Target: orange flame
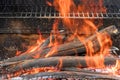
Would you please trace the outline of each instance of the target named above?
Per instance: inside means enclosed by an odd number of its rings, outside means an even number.
[[[30,46],[30,47],[26,52],[28,53],[33,52],[39,49],[40,45],[45,41],[42,37],[42,35],[40,34],[38,39],[35,45],[34,46]]]
[[[39,50],[40,46],[45,40],[42,36],[42,34],[39,34],[39,38],[37,40],[35,45],[29,46],[27,51],[23,53],[19,53],[21,52],[19,51],[16,52],[16,56],[20,55],[21,54],[28,54],[35,51]]]
[[[50,6],[52,6],[52,3],[48,1],[46,1],[46,4]]]
[[[21,53],[22,52],[17,50],[16,52],[16,56],[19,56]]]
[[[96,58],[94,57],[93,60],[89,61],[86,59],[88,66],[93,67],[102,67],[103,69],[104,65],[104,55],[105,57],[108,53],[108,49],[112,46],[112,42],[110,38],[107,34],[102,34],[98,32],[96,31],[98,31],[98,27],[102,25],[102,19],[97,20],[93,19],[74,19],[66,18],[67,17],[63,18],[63,22],[70,32],[72,32],[76,35],[73,35],[73,37],[77,36],[78,37],[80,41],[84,43],[85,39],[91,35],[94,34],[98,35],[97,36],[96,38],[99,44],[100,48],[99,52],[96,52],[94,48],[95,47],[93,41],[88,41],[85,45],[87,52],[86,56],[95,56],[99,56],[99,58]],[[90,12],[95,13],[100,12],[105,13],[106,11],[105,7],[103,5],[103,0],[81,0],[80,5],[77,6],[74,2],[73,0],[54,0],[53,5],[55,6],[56,10],[58,10],[60,13],[62,17],[66,16],[67,13],[92,13]],[[82,33],[85,35],[78,35]],[[94,23],[97,21],[97,24]]]
[[[26,70],[21,70],[17,72],[16,72],[13,74],[8,74],[7,77],[11,80],[10,78],[13,76],[18,76],[22,74],[26,75],[29,74],[34,74],[42,72],[51,72],[60,71],[55,67],[42,67],[40,68],[34,68]]]

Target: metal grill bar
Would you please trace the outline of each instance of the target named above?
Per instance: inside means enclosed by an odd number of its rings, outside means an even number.
[[[63,16],[62,17],[60,13],[45,13],[41,11],[39,12],[17,12],[11,13],[13,12],[5,13],[0,13],[0,18],[82,18],[80,19],[85,18],[100,18],[105,19],[109,18],[109,19],[113,18],[120,19],[120,13],[68,13]]]
[[[34,7],[31,5],[16,5],[18,6],[14,5],[0,5],[0,11],[1,9],[0,14],[0,18],[105,18],[103,19],[110,18],[120,18],[120,10],[116,10],[111,12],[109,11],[106,13],[99,12],[97,13],[92,13],[94,12],[88,13],[83,13],[85,12],[77,13],[73,13],[75,12],[69,13],[65,13],[64,16],[60,16],[62,15],[56,11],[55,10],[53,7],[45,6],[38,6],[40,7],[34,6]]]
[[[107,13],[98,12],[96,13],[91,12],[87,13],[85,12],[77,13],[71,12],[73,13],[65,13],[64,16],[60,16],[62,15],[56,11],[55,10],[54,8],[47,5],[46,4],[46,0],[1,0],[0,3],[0,18],[82,18],[80,19],[85,18],[102,18],[106,19],[111,18],[115,18],[119,19],[120,17],[120,9],[119,5],[116,5],[116,2],[117,1],[117,3],[120,3],[120,1],[117,0],[115,1],[108,1],[106,0],[105,4],[107,9]],[[112,3],[114,2],[114,4]]]

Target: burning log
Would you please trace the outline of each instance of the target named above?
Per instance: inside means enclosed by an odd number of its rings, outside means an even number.
[[[48,78],[46,79],[51,78],[55,79],[53,78],[57,79],[55,78],[59,79],[58,78],[62,79],[60,78],[65,79],[69,78],[78,79],[91,79],[89,80],[93,79],[97,79],[104,80],[102,79],[109,80],[116,80],[117,79],[118,80],[119,78],[119,77],[108,75],[110,74],[98,73],[97,74],[93,72],[92,73],[88,73],[84,71],[85,72],[77,72],[71,71],[73,72],[69,71],[62,71],[60,72],[43,72],[35,74],[24,76],[20,76],[24,79],[28,79],[37,78],[41,78],[45,79]]]
[[[50,36],[52,37],[48,37],[45,41],[45,42],[42,43],[44,44],[41,44],[40,49],[46,48],[49,44],[50,42],[50,40],[54,40],[54,36]]]
[[[97,34],[95,34],[93,35],[89,37],[88,37],[82,44],[79,40],[68,43],[63,44],[58,46],[56,46],[56,51],[51,54],[47,54],[49,55],[46,57],[60,56],[64,56],[77,55],[81,55],[86,53],[86,50],[84,44],[85,44],[89,41],[92,41],[94,44],[95,49],[94,47],[95,52],[99,51],[100,48],[99,43],[97,39]],[[114,34],[118,34],[118,32],[117,28],[113,25],[114,26],[110,26],[104,29],[99,31],[99,33],[106,34],[106,33],[110,35],[111,36]],[[43,55],[40,56],[43,57],[46,55],[46,54]],[[44,50],[45,52],[46,53],[46,50]],[[52,47],[53,49],[55,48],[53,47]],[[80,54],[75,54],[78,53]]]
[[[37,48],[40,48],[36,51],[32,52],[27,53],[29,52],[26,52],[18,56],[16,56],[7,60],[4,61],[7,62],[5,61],[10,62],[14,61],[12,62],[16,61],[19,61],[29,59],[34,59],[37,55],[38,57],[38,58],[45,55],[45,52],[47,54],[51,49],[52,48],[47,46],[50,44],[50,40],[52,42],[54,42],[54,38],[55,39],[53,35],[49,37],[44,41],[46,42],[44,42]],[[62,40],[63,44],[66,36],[62,36],[63,42]]]
[[[22,62],[19,62],[14,64],[14,63],[11,65],[7,65],[7,62],[6,65],[4,64],[6,66],[4,66],[0,68],[5,69],[4,72],[7,71],[7,73],[10,73],[19,72],[23,70],[27,70],[33,68],[37,68],[48,67],[52,67],[50,66],[55,67],[60,63],[60,60],[62,60],[61,64],[62,66],[62,68],[73,67],[88,67],[86,61],[86,57],[82,57],[78,56],[74,57],[76,56],[72,57],[74,56],[65,56],[63,57],[54,57],[44,58],[38,59],[26,60]],[[109,65],[115,65],[117,58],[111,57],[105,57],[104,59],[104,63],[106,66]],[[96,57],[87,57],[87,60],[91,60],[95,58],[95,59],[100,57],[98,56],[94,56]]]
[[[4,62],[10,62],[14,61],[12,62],[19,61],[27,59],[33,59],[35,55],[39,55],[39,57],[45,57],[47,54],[47,57],[53,56],[57,56],[70,55],[76,55],[74,54],[79,53],[81,56],[81,54],[86,52],[86,50],[83,43],[82,43],[78,40],[79,41],[74,41],[59,45],[54,47],[53,45],[53,47],[43,48],[37,51],[30,53],[25,54],[11,58],[7,60],[3,61]],[[118,29],[113,25],[111,26],[110,26],[104,29],[99,31],[99,33],[107,33],[112,36],[113,35],[118,33]],[[95,51],[95,52],[99,51],[100,48],[99,43],[96,38],[97,38],[97,35],[95,34],[91,36],[84,41],[84,43],[87,43],[89,41],[96,42],[94,43]],[[53,54],[48,54],[48,53],[51,49],[55,49],[57,50],[52,53]]]
[[[27,59],[30,59],[28,58],[27,57],[27,56],[31,58],[35,57],[31,55],[33,55],[39,53],[42,49],[47,47],[49,44],[51,39],[52,41],[54,38],[54,36],[51,36],[49,37],[40,45],[39,46],[39,50],[32,52],[28,53],[26,52],[18,56],[16,56],[5,61],[9,61],[7,62],[11,61],[9,62],[15,61],[19,61]],[[48,51],[49,51],[49,50],[48,49]]]

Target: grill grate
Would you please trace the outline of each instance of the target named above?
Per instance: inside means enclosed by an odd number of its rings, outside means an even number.
[[[65,13],[65,15],[64,16],[60,16],[62,15],[56,11],[55,10],[54,8],[47,5],[46,6],[46,2],[45,1],[47,0],[33,0],[35,1],[31,0],[14,0],[16,1],[12,0],[8,1],[9,0],[1,0],[0,3],[0,18],[66,18],[64,17],[68,18],[106,18],[104,19],[109,18],[120,18],[120,6],[116,4],[120,3],[120,1],[118,0],[115,1],[111,0],[107,1],[109,0],[105,0],[104,5],[105,5],[107,9],[107,13],[98,12],[96,13],[90,12],[86,13],[88,12],[74,13],[75,12],[69,13]]]
[[[114,0],[103,0],[105,1],[104,4],[105,5],[107,9],[107,13],[104,13],[100,11],[95,13],[91,11],[92,12],[85,12],[77,13],[73,12],[69,13],[65,13],[64,16],[60,16],[62,15],[51,6],[49,6],[46,4],[46,0],[0,0],[0,33],[37,33],[36,30],[39,30],[43,32],[41,33],[50,33],[52,28],[54,19],[59,18],[71,18],[82,19],[86,18],[88,19],[95,18],[96,20],[101,18],[105,20],[110,19],[119,19],[120,17],[120,4],[119,6],[120,0],[112,1]],[[22,21],[21,26],[20,25],[11,25],[11,21],[13,21],[15,24],[18,19],[18,23]],[[80,0],[74,0],[76,5],[80,3]],[[64,30],[63,27],[65,25],[60,25],[60,30]],[[98,7],[99,9],[99,6],[95,6],[93,7]],[[20,28],[16,28],[16,26],[18,27],[20,26]],[[48,1],[52,1],[54,0],[50,0]],[[89,8],[91,7],[86,7]],[[23,28],[24,27],[26,28]]]
[[[119,20],[120,16],[120,13],[82,13],[84,12],[80,13],[73,13],[75,12],[71,13],[64,14],[64,17],[63,15],[62,17],[60,13],[52,13],[44,12],[46,13],[40,12],[13,12],[15,13],[9,12],[11,13],[0,13],[0,18],[77,18],[81,19],[86,18],[99,18],[97,19],[103,18],[101,19],[112,18],[112,19],[115,18],[115,19],[118,18]]]

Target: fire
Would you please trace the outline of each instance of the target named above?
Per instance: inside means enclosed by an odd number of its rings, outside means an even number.
[[[62,59],[59,59],[59,61],[57,65],[53,67],[54,66],[46,67],[42,67],[38,68],[40,67],[28,69],[22,69],[19,71],[15,72],[12,74],[7,74],[7,77],[10,78],[13,76],[18,76],[22,74],[23,75],[32,74],[36,74],[42,72],[56,72],[61,70],[62,66]]]
[[[76,5],[73,0],[54,0],[53,4],[52,2],[51,4],[48,0],[47,3],[49,6],[54,6],[57,11],[59,11],[61,17],[65,17],[62,19],[62,21],[68,31],[73,33],[68,40],[73,40],[76,36],[80,41],[80,42],[84,43],[87,52],[86,53],[86,60],[88,67],[97,68],[105,68],[106,66],[104,64],[104,57],[108,55],[109,53],[108,48],[109,50],[112,45],[112,41],[110,37],[107,33],[99,33],[98,30],[99,27],[102,26],[102,19],[97,19],[99,20],[93,19],[74,19],[66,18],[66,17],[68,14],[69,13],[80,13],[84,12],[85,13],[89,13],[94,12],[92,13],[100,12],[105,13],[106,11],[105,7],[103,5],[103,0],[81,0],[79,5]],[[53,54],[53,53],[57,51],[57,47],[58,45],[63,43],[62,41],[62,37],[60,33],[59,32],[58,28],[59,20],[61,19],[56,19],[54,22],[53,27],[53,31],[51,33],[50,37],[53,36],[54,36],[54,40],[50,40],[50,42],[48,46],[46,47],[56,46],[50,50],[44,57],[48,57]],[[25,53],[33,52],[39,50],[40,45],[46,40],[42,38],[42,35],[40,35],[40,37],[37,42],[35,46],[30,47]],[[30,75],[31,73],[32,72],[37,73],[43,71],[56,71],[56,69],[49,67],[51,68],[36,68],[30,71],[31,72],[27,71]],[[83,42],[90,36],[94,34],[97,35],[95,41],[97,41],[98,45],[94,45],[94,41],[89,41],[86,43]],[[120,63],[118,60],[116,63],[116,66],[112,68],[112,70],[117,71],[119,68],[120,70]],[[100,48],[98,52],[96,52],[95,48],[96,46],[100,46],[98,47]],[[94,58],[88,61],[87,58],[89,56],[93,57]],[[60,64],[61,64],[59,68],[63,67],[62,66],[62,60],[60,60]],[[36,58],[40,58],[40,56],[38,55],[32,57]],[[18,56],[18,51],[17,54]],[[82,34],[84,35],[81,35]]]
[[[100,44],[95,47],[99,47],[97,46],[101,47],[100,48],[99,52],[96,52],[95,54],[94,46],[95,48],[94,43],[90,41],[89,41],[86,46],[87,52],[86,57],[87,63],[90,67],[101,68],[105,68],[104,61],[104,57],[108,55],[109,53],[109,51],[108,51],[112,45],[112,43],[111,39],[109,35],[105,33],[96,33],[98,42],[100,42],[98,43]],[[87,56],[93,56],[93,60],[89,61],[87,60]]]
[[[74,37],[78,37],[79,40],[84,43],[85,39],[91,35],[95,34],[97,35],[96,40],[97,42],[98,40],[99,48],[100,46],[99,52],[96,52],[94,48],[96,48],[94,47],[98,45],[94,45],[94,42],[92,41],[88,41],[88,42],[84,44],[86,48],[87,53],[86,54],[86,60],[87,64],[89,67],[100,68],[105,68],[104,61],[104,57],[108,55],[109,54],[108,50],[112,45],[112,41],[110,37],[107,33],[99,33],[98,31],[98,27],[101,26],[102,26],[102,19],[97,20],[95,19],[73,19],[67,18],[64,16],[67,16],[67,13],[74,13],[72,12],[77,13],[97,13],[99,12],[106,13],[106,10],[104,6],[103,5],[103,0],[81,0],[80,5],[76,5],[73,0],[54,0],[53,5],[55,8],[55,9],[59,11],[62,17],[65,17],[65,18],[62,19],[63,22],[69,31],[75,33],[71,36]],[[89,56],[93,57],[93,59],[89,61],[87,60],[87,56]],[[78,35],[82,33],[84,33],[84,35],[80,36],[81,35]],[[97,24],[94,23],[97,21]]]
[[[83,12],[90,12],[88,13],[93,12],[93,13],[100,12],[106,12],[106,9],[103,5],[103,1],[105,0],[81,0],[81,3],[83,4],[79,5],[78,6],[78,11]]]
[[[118,70],[120,75],[120,61],[118,60],[117,59],[115,67],[113,67],[114,71],[118,72]]]
[[[103,62],[105,61],[103,61],[104,55],[102,54],[107,54],[106,50],[108,50],[111,46],[111,40],[107,35],[98,33],[97,30],[98,32],[98,27],[99,27],[102,21],[100,20],[97,25],[94,24],[95,20],[96,19],[89,20],[91,19],[82,19],[84,20],[78,19],[77,20],[75,19],[63,18],[63,22],[67,27],[70,31],[75,32],[76,32],[76,35],[72,35],[75,37],[76,36],[78,37],[80,41],[84,43],[85,39],[92,34],[96,33],[98,41],[98,42],[100,45],[100,52],[95,53],[101,57],[97,59],[99,60],[96,60],[96,58],[90,61],[88,61],[86,60],[89,66],[92,67],[90,66],[99,67],[104,66]],[[106,10],[103,6],[103,2],[102,0],[98,0],[98,2],[95,1],[97,0],[82,0],[81,3],[83,4],[76,6],[73,0],[55,0],[53,3],[54,7],[55,5],[56,10],[58,10],[61,14],[61,16],[65,16],[66,13],[73,13],[71,12],[77,13],[75,12],[79,13],[82,12],[86,13],[95,12],[93,13],[98,12],[100,11],[105,12]],[[87,50],[87,55],[85,56],[95,56],[94,53],[95,55],[94,45],[92,41],[88,41],[87,45],[86,43],[85,45]],[[83,33],[84,33],[84,36],[81,36],[78,34]],[[96,3],[98,4],[96,7]],[[98,8],[99,5],[99,10]],[[103,65],[100,64],[102,63]],[[103,36],[105,37],[102,37]]]
[[[54,40],[51,40],[48,46],[55,46],[47,53],[48,54],[44,56],[47,57],[49,57],[51,55],[55,52],[57,51],[57,46],[62,43],[63,43],[62,40],[62,35],[61,37],[60,33],[58,29],[58,25],[59,21],[57,20],[54,21],[54,22],[52,31],[50,36],[54,36]]]
[[[19,56],[21,53],[22,52],[17,50],[16,52],[16,56]]]
[[[50,6],[52,6],[52,3],[48,1],[46,1],[46,4]]]
[[[40,46],[45,40],[42,36],[42,34],[39,34],[39,38],[37,40],[35,45],[29,46],[28,45],[28,50],[26,52],[22,53],[20,52],[22,51],[17,51],[16,54],[16,56],[19,56],[21,54],[26,54],[39,50]]]
[[[22,74],[26,75],[29,74],[34,74],[42,72],[54,72],[59,70],[55,67],[42,67],[40,68],[34,68],[26,70],[22,70],[18,71],[13,74],[8,74],[7,77],[10,78],[12,77],[10,76],[18,76]]]
[[[108,72],[113,74],[114,75],[120,75],[120,60],[116,60],[116,65],[109,68],[107,68]]]
[[[54,0],[53,5],[54,7],[55,5],[55,9],[59,11],[62,17],[66,16],[68,12],[69,14],[72,9],[74,12],[74,9],[73,9],[75,6],[73,0]],[[73,27],[70,27],[71,23],[71,20],[68,18],[63,18],[63,23],[66,25],[70,25],[68,26],[69,28],[69,29],[73,30],[71,28]],[[74,7],[73,7],[73,6],[74,6]]]
[[[42,37],[41,33],[35,45],[34,46],[30,46],[30,47],[26,52],[26,53],[33,52],[39,49],[39,48],[43,41],[44,42],[45,41]]]

